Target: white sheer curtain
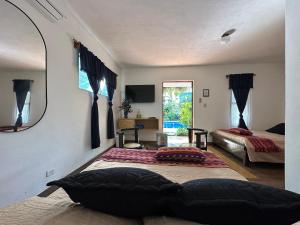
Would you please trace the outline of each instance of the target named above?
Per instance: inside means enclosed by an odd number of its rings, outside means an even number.
[[[232,89],[231,92],[231,122],[230,126],[233,127],[238,127],[239,121],[239,113],[236,101]],[[251,125],[251,90],[250,90],[247,102],[243,113],[243,117],[246,124],[249,129],[250,129]]]

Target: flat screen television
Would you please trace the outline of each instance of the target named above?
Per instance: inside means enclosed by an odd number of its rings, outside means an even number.
[[[125,92],[126,98],[129,102],[134,103],[141,103],[154,102],[155,100],[155,85],[126,85],[125,88]]]

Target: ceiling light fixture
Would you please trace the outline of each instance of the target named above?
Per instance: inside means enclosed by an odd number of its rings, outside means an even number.
[[[222,33],[221,40],[221,44],[225,44],[229,43],[230,39],[231,41],[231,35],[237,30],[235,29],[231,29],[227,31],[223,34]]]

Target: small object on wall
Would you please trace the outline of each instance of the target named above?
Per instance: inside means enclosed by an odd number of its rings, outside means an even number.
[[[209,97],[209,89],[203,89],[203,97]]]
[[[53,169],[46,171],[46,177],[49,177],[54,175],[55,174],[55,170]]]

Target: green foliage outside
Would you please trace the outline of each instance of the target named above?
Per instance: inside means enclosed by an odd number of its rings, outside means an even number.
[[[173,100],[180,97],[179,96],[183,93],[187,92],[187,88],[185,87],[175,87],[177,88],[171,87],[166,87],[165,86],[163,95],[164,97],[164,105],[163,110],[164,108],[163,114],[165,122],[166,121],[178,121],[179,119],[180,112],[181,108],[181,102],[177,102]]]
[[[192,121],[192,110],[191,93],[189,89],[185,87],[166,87],[168,88],[164,88],[164,94],[163,92],[164,100],[163,115],[164,121],[180,121],[181,124],[188,126],[186,127],[191,127]],[[189,131],[185,128],[177,128],[176,131],[176,135],[179,136],[187,136]]]
[[[179,119],[180,109],[180,105],[173,102],[166,102],[164,105],[164,120],[167,121],[178,121]]]
[[[179,116],[179,121],[183,124],[189,127],[191,126],[192,122],[192,102],[185,102],[181,104],[181,110]]]
[[[187,136],[188,134],[188,130],[185,128],[177,128],[176,131],[176,135],[179,136]]]

